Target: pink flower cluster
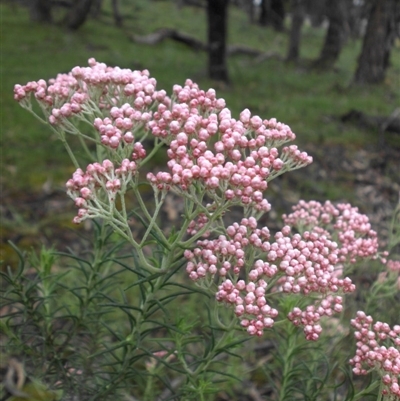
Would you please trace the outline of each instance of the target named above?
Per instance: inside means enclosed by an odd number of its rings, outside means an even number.
[[[29,82],[25,85],[20,85],[18,84],[14,86],[14,99],[22,103],[27,102],[32,93],[36,99],[43,107],[50,108],[54,106],[60,106],[66,102],[78,88],[76,79],[69,74],[58,74],[57,78],[49,81],[48,85],[45,80],[41,79],[38,81],[33,81]],[[80,111],[79,101],[77,101],[78,105],[73,107],[77,108],[76,112]],[[76,100],[81,100],[78,96]]]
[[[251,217],[248,219],[242,219],[241,224],[235,223],[226,229],[227,235],[220,235],[216,240],[210,240],[206,239],[197,241],[197,247],[193,251],[185,250],[185,256],[189,261],[186,269],[191,279],[195,280],[205,277],[207,273],[213,275],[217,274],[224,278],[231,270],[234,274],[238,275],[246,262],[245,258],[245,248],[252,247],[268,250],[270,246],[268,240],[270,235],[268,228],[257,229],[257,222],[255,218]]]
[[[153,115],[153,119],[149,124],[152,134],[156,137],[163,138],[170,142],[180,132],[185,132],[188,134],[194,133],[195,130],[202,128],[200,136],[202,140],[206,140],[212,135],[216,133],[215,126],[209,124],[207,120],[202,120],[200,116],[220,112],[225,106],[225,100],[221,98],[216,98],[216,93],[214,89],[210,89],[206,92],[200,88],[188,78],[183,88],[179,85],[174,85],[173,90],[172,104],[159,104]],[[202,123],[201,127],[198,126],[199,118]]]
[[[304,312],[295,307],[288,317],[296,326],[303,326],[307,339],[316,340],[321,332],[319,322],[322,316],[329,316],[342,310],[341,297],[333,294],[353,292],[355,287],[350,278],[339,278],[335,268],[338,261],[338,249],[336,244],[317,230],[291,235],[289,225],[275,235],[275,241],[270,241],[270,234],[267,227],[259,229],[255,218],[249,218],[233,224],[226,229],[226,235],[220,235],[216,240],[197,240],[197,247],[192,251],[187,250],[184,255],[188,261],[186,270],[193,281],[216,275],[224,279],[216,295],[217,300],[235,306],[235,312],[250,334],[261,335],[264,328],[271,327],[277,313],[270,314],[270,310],[265,297],[266,284],[271,283],[270,293],[277,292],[307,295],[318,294],[314,303],[308,306]],[[253,286],[262,287],[254,298],[250,293],[254,293]],[[240,277],[244,274],[248,277],[247,285]]]
[[[148,71],[133,71],[109,66],[89,58],[89,67],[74,67],[69,74],[60,74],[48,84],[42,80],[24,85],[16,85],[14,89],[15,99],[23,105],[29,102],[32,92],[52,124],[61,124],[64,130],[75,129],[65,120],[75,114],[88,120],[99,134],[103,145],[113,149],[124,149],[119,159],[128,158],[137,133],[150,132],[155,137],[161,138],[169,147],[167,152],[170,159],[168,163],[169,172],[149,173],[148,180],[157,189],[173,189],[182,194],[195,182],[201,192],[211,193],[219,199],[246,206],[264,212],[271,207],[263,195],[269,181],[283,172],[309,164],[313,159],[293,145],[283,149],[281,157],[276,147],[296,138],[288,126],[273,119],[265,120],[251,114],[247,109],[242,112],[239,120],[233,119],[229,110],[225,108],[225,100],[217,97],[214,89],[204,91],[189,79],[184,86],[174,85],[172,99],[162,90],[157,92],[155,79],[150,77]]]
[[[281,158],[276,146],[296,138],[289,127],[274,120],[263,120],[257,116],[251,117],[250,111],[246,109],[241,114],[239,120],[233,119],[229,110],[225,108],[223,99],[217,99],[213,90],[204,92],[188,79],[184,88],[178,86],[174,87],[175,102],[170,109],[161,103],[148,125],[154,135],[165,139],[169,145],[168,154],[169,160],[168,165],[170,172],[149,173],[147,177],[151,184],[159,190],[172,189],[180,193],[185,192],[195,182],[203,187],[204,191],[225,200],[250,207],[264,212],[269,210],[270,206],[263,194],[267,187],[267,182],[286,171],[305,166],[312,162],[312,158],[293,145],[283,149]]]
[[[150,112],[141,112],[133,108],[127,103],[120,107],[112,107],[110,111],[110,117],[105,117],[104,119],[98,118],[95,119],[93,124],[95,128],[100,134],[102,144],[113,149],[115,149],[122,144],[126,146],[134,142],[135,138],[132,130],[136,131],[145,126],[146,122],[150,120],[151,116]]]
[[[293,145],[284,148],[280,155],[277,147],[296,138],[288,126],[273,119],[264,121],[258,116],[252,116],[249,110],[243,110],[238,120],[232,118],[230,111],[226,108],[224,99],[217,98],[214,89],[202,90],[192,80],[187,80],[184,86],[174,85],[171,100],[163,90],[157,92],[155,79],[150,77],[148,71],[133,71],[109,66],[89,58],[89,67],[74,67],[69,74],[60,74],[48,84],[42,80],[24,85],[16,85],[14,89],[15,99],[25,106],[29,103],[32,93],[40,104],[51,124],[60,125],[61,129],[76,133],[76,128],[67,119],[75,114],[91,123],[99,134],[101,143],[109,148],[118,150],[118,161],[130,157],[130,152],[141,155],[144,150],[138,142],[137,136],[150,134],[168,144],[169,170],[155,174],[149,173],[147,178],[156,190],[173,190],[184,195],[195,185],[197,192],[210,197],[217,203],[241,204],[248,211],[266,212],[271,208],[264,196],[268,181],[285,172],[311,163],[312,158]]]
[[[396,272],[400,273],[400,261],[398,260],[388,260],[386,264],[389,271]]]
[[[256,282],[250,282],[246,284],[244,280],[238,280],[235,285],[231,280],[227,279],[220,284],[216,296],[217,301],[222,302],[234,306],[236,316],[240,317],[242,327],[245,327],[250,335],[255,335],[262,336],[264,328],[270,328],[274,325],[274,320],[278,315],[278,311],[267,304],[265,296],[267,284],[263,279]]]
[[[353,207],[349,204],[343,204],[333,205],[330,201],[326,201],[324,204],[314,201],[307,202],[301,201],[293,207],[293,213],[287,215],[283,215],[283,219],[286,224],[297,227],[300,231],[304,229],[310,230],[316,227],[319,231],[331,236],[339,244],[339,261],[344,262],[355,263],[358,258],[371,258],[375,259],[379,257],[378,248],[379,247],[377,233],[371,227],[369,220],[367,216],[359,212],[358,208]]]
[[[396,325],[392,328],[386,323],[379,322],[374,323],[373,318],[366,315],[363,311],[358,311],[356,318],[351,320],[351,325],[356,329],[355,334],[357,348],[356,355],[349,361],[353,368],[353,372],[358,375],[365,375],[371,370],[376,370],[381,375],[384,386],[383,394],[391,396],[398,400],[400,396],[400,325]],[[382,344],[384,341],[393,343],[391,347]]]
[[[119,167],[115,168],[113,163],[108,160],[104,160],[102,164],[98,163],[89,164],[84,172],[80,169],[76,170],[72,178],[66,183],[67,193],[74,201],[79,210],[77,215],[73,220],[74,223],[79,223],[87,218],[102,217],[107,210],[111,214],[114,207],[117,194],[124,191],[128,182],[137,171],[137,166],[135,162],[124,159]],[[107,197],[104,197],[105,193]]]
[[[190,222],[188,227],[187,229],[187,233],[192,236],[196,235],[198,232],[200,230],[207,224],[209,220],[205,214],[206,213],[200,213],[197,218],[197,219]],[[207,237],[211,234],[209,230],[202,235],[202,237],[206,238]]]
[[[95,105],[101,109],[121,106],[127,102],[134,108],[134,112],[128,114],[123,118],[131,118],[132,121],[141,123],[149,120],[148,110],[152,107],[155,102],[164,102],[168,105],[170,101],[165,91],[156,91],[156,79],[149,77],[149,71],[133,71],[116,67],[110,67],[103,63],[98,62],[92,58],[89,62],[89,67],[74,67],[70,73],[57,75],[56,79],[51,79],[48,85],[43,79],[36,82],[30,82],[25,85],[14,85],[14,99],[23,105],[29,102],[31,93],[46,112],[50,123],[54,125],[62,124],[66,118],[79,114],[84,111],[88,112]],[[126,119],[121,123],[118,119],[115,123],[117,128],[129,125]],[[119,117],[115,110],[112,116]],[[115,146],[114,137],[110,145]],[[103,125],[108,125],[112,124],[107,121]]]
[[[323,316],[331,316],[335,313],[339,313],[343,310],[342,297],[329,295],[318,303],[318,302],[314,305],[308,305],[304,311],[297,307],[295,307],[288,315],[289,320],[296,326],[303,326],[306,339],[314,341],[318,339],[322,329],[321,325],[319,324],[320,320]]]

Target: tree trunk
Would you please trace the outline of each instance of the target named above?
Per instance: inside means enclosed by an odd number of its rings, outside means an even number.
[[[327,4],[327,15],[329,19],[329,25],[322,50],[318,60],[314,64],[315,67],[322,68],[328,68],[334,65],[338,58],[347,36],[346,31],[347,25],[346,21],[347,15],[347,0],[329,0]]]
[[[271,23],[275,30],[280,31],[284,31],[284,27],[285,11],[284,7],[283,0],[270,0],[271,2]]]
[[[30,17],[32,21],[38,22],[51,23],[52,19],[51,12],[51,4],[50,0],[32,0],[31,6],[30,9]]]
[[[264,26],[266,26],[268,23],[268,0],[261,0],[260,4],[259,25]]]
[[[229,82],[226,60],[226,43],[227,21],[227,9],[229,0],[208,0],[207,8],[208,30],[208,73],[210,78],[218,81]]]
[[[93,0],[91,8],[91,16],[96,19],[100,16],[101,11],[103,3],[103,0]]]
[[[326,6],[326,2],[330,0],[306,0],[306,13],[310,19],[311,25],[314,28],[319,28],[323,24],[325,15]]]
[[[280,31],[284,31],[284,24],[285,12],[284,5],[282,0],[261,0],[260,7],[259,25],[265,26],[271,24],[275,30]]]
[[[255,5],[253,0],[243,0],[243,5],[249,17],[249,20],[251,24],[253,24],[255,20]]]
[[[347,19],[349,28],[349,32],[352,39],[359,39],[363,36],[364,22],[368,17],[368,13],[366,12],[367,6],[365,5],[362,6],[354,3],[349,7],[348,17]]]
[[[83,25],[87,18],[89,14],[93,0],[74,0],[72,7],[66,17],[66,26],[72,30],[76,30]]]
[[[305,15],[305,0],[292,0],[292,17],[290,33],[289,44],[288,52],[286,60],[289,61],[297,61],[299,57],[299,51],[301,35],[301,29],[304,21]]]
[[[118,0],[112,0],[112,7],[115,24],[118,27],[122,27],[123,21],[122,15],[120,14]]]
[[[358,66],[355,74],[354,81],[359,84],[375,84],[383,82],[387,68],[389,64],[390,51],[393,44],[395,33],[396,13],[398,14],[400,6],[396,5],[396,0],[375,0],[371,9],[366,32],[364,38],[362,50],[358,60]]]

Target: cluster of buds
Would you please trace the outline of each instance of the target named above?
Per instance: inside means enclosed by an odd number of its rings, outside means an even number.
[[[116,198],[118,194],[123,194],[132,177],[137,171],[137,166],[135,162],[124,159],[119,167],[115,168],[113,163],[108,160],[104,160],[102,164],[98,163],[89,164],[84,172],[80,169],[76,170],[71,179],[66,183],[67,193],[74,201],[79,210],[77,215],[73,220],[74,223],[79,223],[88,218],[93,218],[97,217],[110,218],[114,212]]]
[[[299,231],[316,228],[327,235],[332,235],[332,238],[338,243],[339,257],[339,262],[355,263],[361,258],[369,258],[376,259],[380,256],[378,252],[379,247],[377,234],[372,228],[367,216],[360,213],[357,207],[353,207],[349,204],[343,204],[333,205],[329,200],[323,204],[315,201],[306,202],[301,200],[298,204],[293,207],[293,213],[287,215],[283,215],[283,219],[286,224],[296,227]]]
[[[386,293],[395,290],[400,290],[400,261],[394,260],[388,260],[386,263],[386,268],[384,271],[380,272],[377,279],[376,284],[381,285],[382,290]]]
[[[24,105],[28,103],[32,94],[39,103],[44,107],[51,110],[52,107],[60,107],[70,100],[72,96],[78,89],[77,81],[71,74],[58,74],[57,78],[50,80],[48,84],[45,80],[41,79],[38,81],[31,81],[24,85],[20,85],[18,84],[14,86],[14,99]],[[78,103],[74,108],[76,108],[76,112],[80,111],[80,97],[77,97],[73,103]]]
[[[209,220],[205,213],[200,213],[197,218],[197,219],[190,222],[188,227],[187,229],[187,233],[192,236],[196,235],[208,222]],[[202,237],[206,238],[210,236],[211,232],[208,230],[204,233],[203,233]]]
[[[296,138],[288,126],[273,119],[264,121],[258,116],[252,116],[249,110],[243,110],[238,120],[233,119],[223,99],[216,97],[215,89],[201,90],[192,80],[187,80],[184,86],[174,85],[171,99],[164,90],[156,91],[156,80],[150,76],[148,71],[135,71],[108,66],[91,58],[88,67],[74,67],[69,74],[61,74],[47,83],[42,80],[24,85],[16,85],[14,89],[15,99],[25,106],[29,103],[32,93],[41,106],[50,123],[65,131],[77,133],[76,127],[67,119],[74,115],[91,123],[100,135],[100,143],[108,148],[119,150],[114,161],[130,158],[130,151],[137,158],[141,157],[137,136],[144,133],[160,139],[168,145],[169,171],[148,174],[147,179],[156,191],[171,189],[185,196],[189,188],[196,186],[196,191],[212,198],[216,204],[226,203],[244,206],[248,212],[264,213],[270,210],[270,206],[263,193],[266,189],[268,181],[285,172],[311,163],[312,158],[293,145],[283,149],[280,156],[277,147]]]
[[[292,140],[295,136],[288,126],[275,122],[271,123],[257,116],[251,117],[248,110],[243,111],[239,120],[233,119],[228,109],[218,110],[219,99],[210,100],[209,110],[204,112],[206,102],[196,108],[189,108],[196,93],[200,99],[206,98],[203,91],[186,90],[188,96],[182,97],[190,103],[174,103],[171,110],[164,111],[163,118],[148,123],[154,135],[163,137],[169,144],[168,155],[170,159],[168,163],[169,172],[149,173],[148,180],[159,189],[172,189],[183,195],[194,182],[213,198],[237,204],[263,212],[269,211],[270,206],[263,194],[270,180],[287,171],[306,166],[313,161],[305,152],[299,151],[295,145],[284,148],[280,158],[278,149],[274,145]],[[218,141],[212,140],[217,135]]]
[[[170,106],[166,104],[159,104],[156,111],[153,114],[153,119],[149,124],[152,134],[156,137],[163,138],[170,143],[179,132],[193,133],[197,129],[202,128],[200,137],[206,140],[215,133],[215,126],[209,124],[207,120],[203,121],[201,116],[204,116],[220,112],[225,106],[225,100],[216,98],[216,94],[214,89],[210,89],[206,92],[200,89],[197,84],[188,79],[183,88],[179,85],[174,85],[173,90],[172,103]],[[198,127],[200,122],[202,122],[202,126]]]
[[[229,278],[218,285],[218,289],[216,296],[217,301],[225,303],[234,307],[235,314],[240,320],[241,326],[245,328],[250,335],[262,336],[264,329],[270,328],[274,325],[274,320],[278,315],[278,311],[267,304],[267,301],[265,297],[266,293],[267,283],[263,280],[247,283],[243,280],[238,280],[235,285]]]
[[[191,279],[195,281],[206,276],[207,273],[213,276],[218,273],[219,277],[226,277],[231,270],[237,276],[247,261],[245,260],[246,248],[255,247],[267,250],[270,245],[268,241],[270,235],[268,228],[261,229],[257,229],[257,221],[252,217],[248,219],[242,219],[241,224],[235,223],[226,229],[226,235],[220,235],[217,239],[211,240],[206,239],[197,241],[197,246],[193,251],[185,250],[185,257],[189,261],[186,269]]]
[[[154,372],[156,369],[158,365],[160,360],[164,360],[164,362],[168,363],[175,359],[176,355],[176,351],[172,353],[170,351],[164,350],[160,350],[162,351],[157,351],[152,353],[152,356],[150,356],[149,360],[146,361],[145,364],[146,369],[150,372]]]
[[[117,67],[110,67],[91,58],[88,67],[75,67],[67,74],[58,74],[56,78],[50,80],[47,84],[43,79],[36,82],[30,82],[25,85],[14,85],[14,98],[24,106],[29,106],[31,93],[42,107],[51,125],[65,125],[67,118],[78,115],[83,118],[85,114],[89,116],[96,115],[101,116],[101,109],[110,109],[128,103],[134,108],[135,113],[128,115],[132,120],[141,122],[149,120],[148,113],[155,103],[162,103],[169,105],[170,101],[164,90],[156,91],[156,80],[150,77],[148,71],[134,71]]]
[[[395,272],[400,273],[400,260],[388,260],[386,264],[388,270],[392,272]]]
[[[322,317],[325,316],[331,317],[335,313],[341,313],[343,309],[342,301],[342,297],[329,295],[312,305],[308,305],[304,311],[297,307],[294,308],[288,315],[288,319],[296,326],[302,326],[305,334],[306,339],[314,341],[318,339],[322,329],[321,325],[319,323]]]
[[[282,292],[308,296],[313,303],[303,311],[296,307],[287,317],[297,326],[303,326],[307,340],[317,340],[321,331],[319,323],[321,318],[342,312],[342,299],[338,294],[353,292],[356,288],[349,277],[340,278],[336,268],[339,258],[339,251],[336,243],[317,230],[291,235],[290,227],[286,226],[274,236],[275,241],[270,241],[270,234],[267,227],[259,229],[255,218],[249,218],[233,224],[226,229],[226,235],[220,235],[216,240],[197,240],[197,247],[192,251],[187,250],[184,255],[188,261],[187,270],[190,278],[195,281],[217,275],[225,281],[218,287],[216,296],[218,301],[234,306],[236,314],[251,335],[261,335],[264,328],[271,327],[278,313],[268,305],[265,297],[268,283],[270,293]],[[258,291],[259,296],[253,297],[250,293],[254,293],[253,286],[264,289]],[[241,279],[244,273],[247,277],[247,283]]]
[[[269,210],[269,204],[263,196],[263,192],[267,187],[267,182],[286,171],[302,167],[312,162],[312,158],[305,153],[298,150],[296,146],[284,148],[280,159],[277,147],[296,138],[288,126],[278,122],[274,119],[264,120],[257,116],[252,116],[249,110],[244,110],[240,115],[239,120],[233,119],[229,110],[225,106],[225,100],[217,98],[213,88],[206,91],[200,90],[197,84],[188,79],[183,87],[174,85],[171,105],[159,104],[147,126],[155,137],[162,138],[169,146],[167,153],[170,160],[168,161],[169,172],[161,171],[156,174],[149,173],[147,178],[152,185],[159,190],[172,190],[183,195],[194,182],[201,187],[200,191],[210,194],[212,198],[252,207],[256,210],[264,212]]]
[[[105,117],[104,119],[96,118],[93,125],[100,135],[102,144],[113,149],[115,149],[120,146],[127,146],[135,141],[134,132],[144,127],[147,121],[149,121],[151,117],[151,113],[147,112],[143,112],[136,110],[127,103],[120,107],[112,107],[110,111],[110,117]]]
[[[381,377],[384,385],[383,394],[388,396],[390,400],[398,400],[400,396],[400,325],[396,325],[391,328],[387,323],[378,322],[374,323],[373,317],[367,316],[364,312],[360,311],[356,314],[356,318],[351,320],[351,325],[356,329],[355,334],[357,348],[356,355],[349,361],[353,368],[353,372],[358,375],[364,375],[373,370],[377,371]],[[390,342],[392,346],[383,345]]]

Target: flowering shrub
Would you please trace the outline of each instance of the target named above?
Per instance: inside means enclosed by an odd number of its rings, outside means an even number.
[[[141,72],[107,66],[90,58],[88,67],[76,67],[68,74],[61,74],[47,83],[43,80],[15,86],[14,98],[25,108],[48,124],[64,143],[76,170],[65,186],[78,210],[73,222],[78,224],[87,219],[108,227],[133,249],[135,268],[123,263],[124,271],[134,273],[131,287],[139,287],[142,299],[132,304],[123,295],[124,305],[108,294],[109,306],[138,312],[135,316],[128,314],[131,323],[130,332],[115,349],[123,348],[126,357],[114,356],[123,366],[150,357],[146,375],[159,378],[157,361],[187,375],[180,396],[204,398],[211,390],[202,388],[215,356],[237,345],[228,341],[230,335],[241,326],[251,336],[261,336],[273,330],[274,326],[285,327],[287,321],[303,329],[306,340],[318,340],[323,330],[322,318],[340,314],[344,309],[343,294],[355,292],[356,287],[347,273],[350,267],[363,260],[384,260],[387,254],[379,252],[377,235],[366,216],[350,205],[301,201],[284,220],[284,228],[272,235],[267,227],[260,227],[260,218],[272,208],[266,197],[269,182],[282,174],[309,165],[313,159],[295,145],[285,145],[296,137],[288,126],[273,119],[267,120],[251,114],[246,108],[237,119],[233,118],[223,99],[217,97],[214,90],[203,91],[189,79],[184,86],[174,85],[171,97],[156,88],[156,82],[146,70]],[[173,276],[183,266],[194,284],[181,287],[212,296],[214,313],[209,324],[222,330],[218,349],[208,346],[204,357],[193,362],[193,355],[177,340],[157,341],[165,349],[148,348],[140,355],[141,342],[152,330],[154,310],[164,309],[172,296],[161,295],[166,287],[174,284]],[[160,224],[160,212],[169,191],[181,197],[184,205],[180,224],[169,237]],[[166,149],[168,160],[166,168],[158,167],[158,171],[146,172],[145,167],[156,153]],[[85,166],[69,145],[70,136],[77,136],[90,163]],[[129,220],[134,213],[144,232],[140,237],[134,235]],[[287,399],[292,390],[284,376],[279,399]],[[143,186],[152,187],[155,202],[151,206],[143,195]],[[369,361],[364,350],[358,361],[352,360],[358,373],[365,373],[360,364]],[[233,207],[241,207],[242,218],[236,222],[232,212]],[[394,389],[399,372],[392,370],[390,389]],[[33,98],[39,104],[43,116],[39,116],[34,109]],[[67,371],[79,369],[80,375],[85,373],[80,366],[66,366]],[[147,381],[145,398],[155,391]],[[133,199],[137,208],[131,212],[126,208]],[[390,270],[398,270],[395,264],[388,263]],[[183,332],[179,325],[172,329],[177,333]],[[171,328],[158,322],[155,327]],[[364,323],[354,326],[359,330]],[[287,329],[295,337],[295,331]]]

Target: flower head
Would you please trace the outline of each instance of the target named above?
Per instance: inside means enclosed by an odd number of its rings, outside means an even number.
[[[357,347],[355,356],[349,361],[353,368],[353,372],[358,375],[364,375],[372,370],[376,370],[381,376],[384,387],[383,394],[394,396],[393,400],[400,396],[400,389],[399,385],[400,375],[400,325],[396,325],[391,327],[386,323],[378,321],[374,323],[373,317],[366,315],[363,311],[358,311],[355,319],[351,320],[351,324],[356,330],[354,334],[357,341]]]

